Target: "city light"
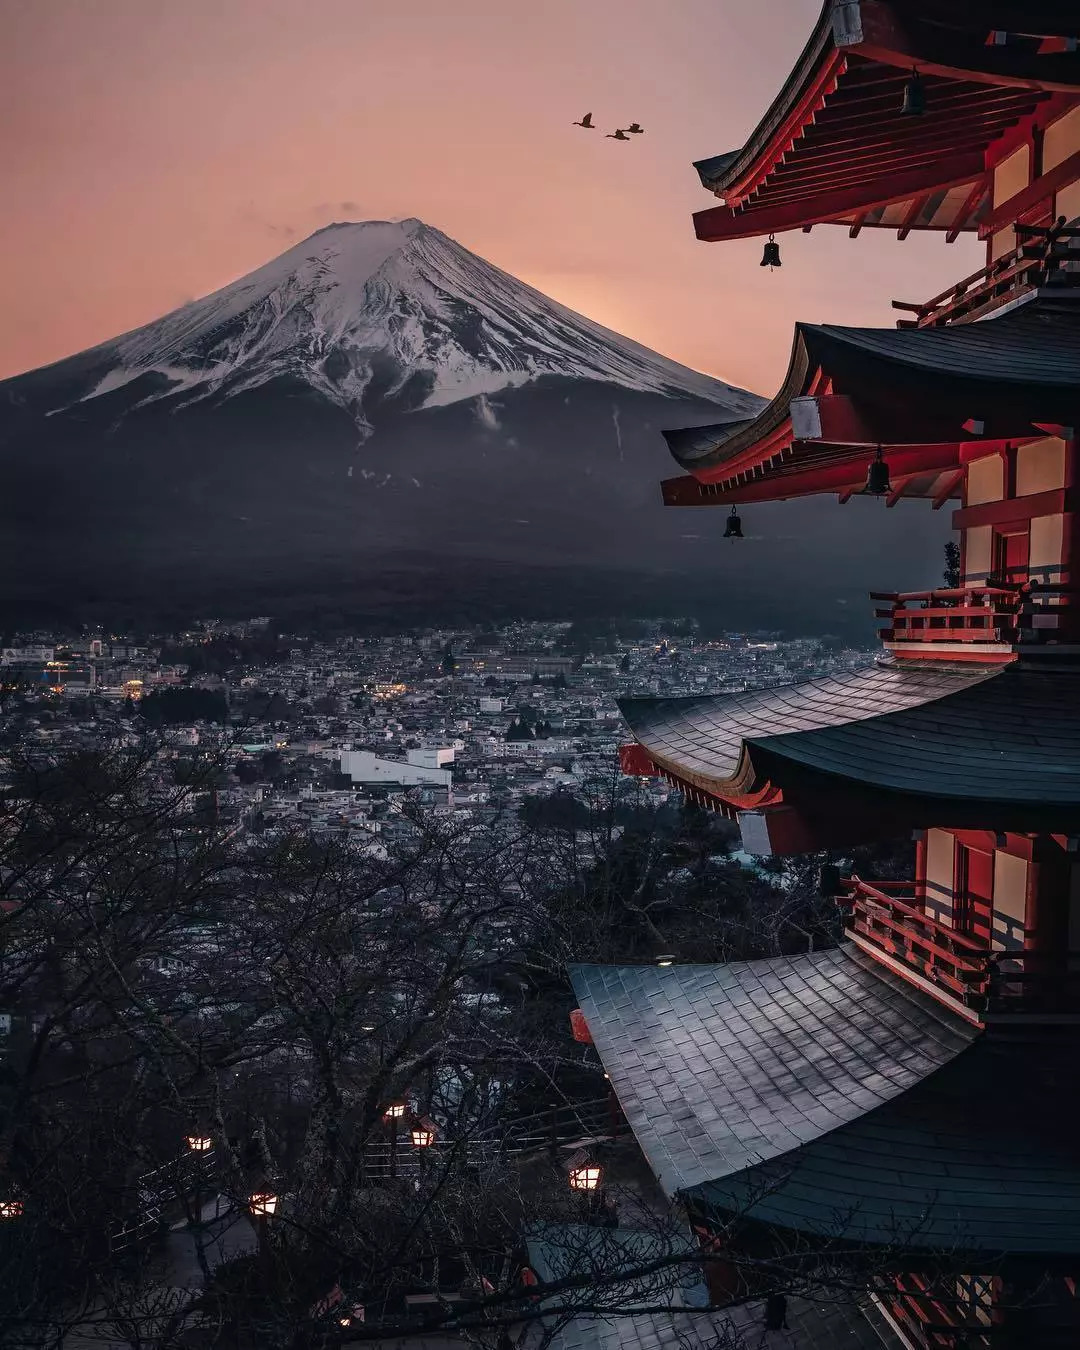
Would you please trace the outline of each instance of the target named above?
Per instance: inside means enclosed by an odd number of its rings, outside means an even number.
[[[279,1197],[275,1194],[262,1192],[251,1194],[249,1201],[249,1207],[252,1215],[263,1218],[272,1216],[276,1210]]]

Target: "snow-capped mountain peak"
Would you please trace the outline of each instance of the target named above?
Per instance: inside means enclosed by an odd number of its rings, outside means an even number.
[[[166,379],[138,400],[226,398],[281,377],[293,377],[350,412],[362,430],[371,429],[366,401],[375,380],[381,400],[408,391],[408,406],[435,406],[488,395],[549,376],[595,381],[637,391],[704,400],[731,408],[733,417],[758,407],[758,399],[663,357],[583,317],[519,281],[417,219],[329,224],[248,276],[96,349],[111,367],[82,398],[89,401],[153,373]]]

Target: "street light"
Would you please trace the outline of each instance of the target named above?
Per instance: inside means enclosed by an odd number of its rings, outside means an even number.
[[[436,1141],[437,1131],[433,1122],[426,1118],[422,1118],[414,1122],[411,1131],[411,1141],[414,1146],[420,1148],[431,1147]]]
[[[389,1123],[390,1131],[389,1174],[391,1178],[396,1178],[397,1164],[397,1151],[399,1123],[406,1113],[407,1105],[404,1101],[390,1103],[384,1112],[384,1120]]]
[[[250,1195],[249,1206],[251,1214],[262,1219],[270,1217],[275,1213],[278,1202],[278,1195],[271,1193],[261,1192]]]
[[[213,1146],[213,1142],[212,1138],[204,1136],[190,1136],[185,1140],[190,1151],[197,1153],[204,1153],[210,1151]]]
[[[674,963],[676,958],[674,954],[660,954],[655,959],[657,966],[662,968],[670,966]]]
[[[594,1192],[599,1188],[602,1173],[602,1169],[597,1163],[587,1162],[580,1165],[571,1167],[569,1171],[569,1184],[572,1190],[582,1192]]]

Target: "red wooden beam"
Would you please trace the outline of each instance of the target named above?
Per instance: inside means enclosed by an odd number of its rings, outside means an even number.
[[[764,204],[751,210],[736,211],[727,206],[719,206],[695,213],[693,219],[697,238],[708,242],[751,237],[797,229],[807,224],[823,223],[841,217],[909,200],[918,193],[937,190],[944,191],[970,183],[983,173],[983,156],[975,154],[940,168],[933,174],[926,170],[898,176],[887,184],[876,185],[876,192],[856,185],[840,191],[821,194],[810,201],[798,200],[774,205]],[[942,182],[939,175],[944,169],[953,175]]]
[[[845,50],[868,59],[903,68],[917,66],[921,73],[982,83],[1071,92],[1077,89],[1075,65],[1067,56],[1042,56],[1014,46],[986,46],[977,39],[964,41],[942,27],[901,25],[894,7],[883,0],[857,0],[863,38]],[[983,33],[996,24],[979,25]],[[1020,24],[1014,31],[1023,31],[1026,25]]]
[[[1078,494],[1075,489],[1055,489],[1016,499],[984,503],[953,512],[952,523],[954,529],[965,529],[981,525],[994,525],[1021,524],[1032,519],[1048,515],[1054,515],[1076,510]]]
[[[932,499],[932,507],[935,511],[940,509],[948,500],[952,499],[956,492],[962,487],[966,474],[966,468],[961,468],[947,478],[942,486]]]
[[[999,230],[1015,222],[1024,211],[1039,204],[1047,197],[1080,178],[1080,151],[1076,151],[1060,163],[1013,196],[997,206],[980,226],[979,237],[985,239]]]
[[[757,201],[775,199],[794,188],[802,191],[809,187],[838,188],[850,182],[879,182],[894,174],[912,171],[919,167],[940,164],[946,144],[938,146],[912,146],[901,151],[853,155],[847,162],[841,157],[808,165],[795,161],[783,168],[758,189]],[[985,143],[984,138],[960,138],[947,144],[951,155],[983,154]]]
[[[907,128],[894,135],[882,136],[872,127],[851,128],[851,133],[829,137],[823,136],[813,142],[799,142],[775,173],[774,178],[796,167],[809,167],[824,163],[843,162],[878,155],[898,155],[912,148],[953,149],[968,141],[977,142],[985,147],[1023,120],[1013,108],[988,115],[981,112],[958,119],[955,124]]]
[[[941,190],[936,183],[924,181],[934,176],[940,166],[931,156],[917,168],[913,167],[905,174],[891,174],[877,175],[869,168],[857,173],[840,177],[779,186],[766,185],[759,196],[746,204],[746,211],[757,211],[772,207],[780,208],[790,204],[817,200],[824,196],[843,196],[847,195],[876,196],[898,181],[919,175],[924,179],[922,186],[907,194],[903,200],[908,200],[917,195],[927,195]],[[868,205],[860,201],[852,210],[861,209],[868,211],[884,203],[874,202]],[[971,180],[970,176],[960,180],[966,186]]]
[[[732,482],[702,483],[696,500],[691,500],[692,490],[688,485],[675,489],[673,485],[685,483],[679,479],[666,480],[663,485],[665,505],[725,505],[780,500],[825,493],[839,493],[848,496],[861,491],[865,484],[867,468],[875,452],[868,447],[850,448],[841,458],[803,468],[796,464],[792,468],[766,474],[764,478],[738,485]],[[891,471],[899,477],[910,478],[936,471],[946,471],[956,465],[956,445],[937,445],[886,450]]]
[[[976,181],[970,192],[965,198],[962,205],[955,214],[946,231],[946,243],[953,243],[957,238],[989,189],[990,184],[988,176]]]
[[[897,240],[905,240],[919,217],[922,213],[929,199],[930,194],[922,194],[913,198],[904,215],[897,231]]]
[[[1026,116],[1042,101],[1052,96],[1040,91],[1005,91],[970,85],[943,86],[931,84],[928,93],[928,108],[918,126],[899,112],[899,97],[895,103],[883,97],[875,101],[875,106],[850,111],[843,105],[835,105],[808,127],[800,143],[815,143],[836,135],[861,132],[877,134],[885,144],[892,136],[917,131],[958,117],[1007,115]]]

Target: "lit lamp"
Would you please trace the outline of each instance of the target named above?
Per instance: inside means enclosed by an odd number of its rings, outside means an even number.
[[[437,1132],[433,1122],[426,1118],[421,1118],[414,1123],[411,1130],[411,1141],[414,1146],[420,1148],[430,1147],[435,1143]]]
[[[212,1138],[204,1136],[190,1136],[185,1140],[190,1151],[197,1153],[204,1153],[210,1151],[213,1146],[213,1142]]]
[[[384,1112],[384,1120],[389,1123],[390,1129],[389,1172],[391,1178],[396,1178],[398,1133],[400,1120],[406,1115],[407,1106],[406,1102],[394,1102],[389,1105]]]
[[[569,1169],[569,1184],[571,1189],[580,1192],[590,1193],[596,1191],[599,1187],[602,1174],[602,1168],[594,1162],[584,1162]]]
[[[674,963],[676,958],[674,954],[661,954],[656,956],[655,960],[657,966],[662,968],[670,966]]]
[[[0,1220],[14,1219],[22,1216],[24,1207],[22,1200],[9,1200],[7,1201],[0,1201]]]
[[[274,1193],[261,1192],[251,1194],[249,1201],[249,1208],[252,1215],[262,1220],[272,1216],[275,1212],[279,1197]]]

